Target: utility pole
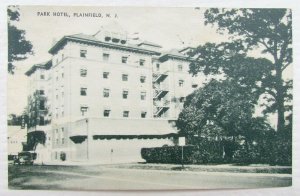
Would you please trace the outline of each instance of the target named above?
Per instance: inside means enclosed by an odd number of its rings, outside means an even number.
[[[182,145],[181,148],[182,146],[181,156],[182,154],[181,158],[182,166],[182,170],[184,168],[183,159],[183,152],[184,150]]]
[[[179,146],[181,146],[181,160],[182,170],[184,167],[184,162],[183,164],[184,160],[184,148],[183,150],[185,143],[185,137],[179,137]]]

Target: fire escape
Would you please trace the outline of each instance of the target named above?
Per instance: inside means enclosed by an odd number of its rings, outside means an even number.
[[[168,76],[167,72],[163,72],[165,73],[154,73],[153,76],[153,85],[154,89],[153,98],[154,107],[156,108],[154,111],[154,117],[162,117],[163,114],[167,111],[168,111],[170,102],[166,97],[167,93],[169,92],[167,86],[163,84],[165,80]]]

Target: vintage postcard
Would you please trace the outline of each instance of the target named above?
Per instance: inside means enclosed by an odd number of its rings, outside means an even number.
[[[170,190],[283,187],[292,186],[292,145],[293,87],[292,66],[293,62],[292,31],[292,10],[287,8],[213,8],[191,7],[121,7],[75,6],[35,6],[16,5],[7,7],[8,60],[7,69],[7,101],[8,189],[63,190]]]

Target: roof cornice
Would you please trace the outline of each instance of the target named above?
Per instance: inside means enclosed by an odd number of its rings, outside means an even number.
[[[81,42],[94,45],[107,47],[130,51],[148,54],[153,55],[159,55],[162,53],[155,51],[142,48],[137,48],[129,46],[125,46],[109,43],[87,39],[70,36],[65,36],[59,40],[48,52],[51,54],[55,54],[67,41],[70,41]]]
[[[170,54],[165,54],[163,55],[160,57],[159,56],[159,60],[163,62],[171,58],[179,60],[188,61],[192,62],[191,61],[193,60],[188,57],[176,55]]]

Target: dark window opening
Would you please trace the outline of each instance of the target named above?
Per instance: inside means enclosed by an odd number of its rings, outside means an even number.
[[[111,56],[107,53],[103,53],[102,58],[103,56],[103,61],[108,61],[109,60],[109,56]]]
[[[140,78],[140,82],[143,83],[145,83],[146,79],[146,76],[141,76]]]
[[[123,111],[123,117],[127,117],[125,118],[129,117],[129,111]]]
[[[122,57],[122,63],[127,63],[128,57]]]
[[[178,71],[182,71],[183,69],[182,65],[180,65],[182,64],[178,65]]]
[[[103,97],[109,97],[110,91],[109,89],[104,89],[103,92]]]
[[[40,126],[45,125],[45,120],[43,116],[40,116],[39,123],[39,125],[42,125]]]
[[[185,97],[180,97],[179,100],[180,103],[183,103],[185,101]]]
[[[147,112],[141,112],[141,118],[146,118]]]
[[[139,64],[140,66],[144,66],[145,64],[145,60],[144,59],[140,59]]]
[[[110,72],[103,72],[103,78],[108,79],[109,73]]]
[[[80,91],[80,95],[82,96],[86,96],[87,94],[87,88],[81,88]]]
[[[87,52],[87,50],[80,50],[80,57],[85,58],[86,58]]]
[[[123,99],[127,99],[128,97],[128,91],[123,91]]]
[[[122,74],[122,81],[128,81],[128,75],[126,74]]]
[[[160,64],[158,62],[156,65],[156,70],[159,71],[160,69]]]
[[[45,108],[45,101],[43,100],[41,100],[39,105],[39,109],[42,110],[46,109]]]
[[[184,83],[184,81],[183,80],[179,80],[178,85],[180,86],[178,87],[183,87]]]
[[[87,70],[85,69],[81,69],[80,72],[80,76],[82,77],[86,77],[87,75]]]
[[[197,84],[193,84],[192,87],[193,88],[197,88],[199,86]]]
[[[110,110],[104,110],[103,115],[105,117],[109,117],[110,113]]]
[[[146,92],[141,92],[141,100],[145,100],[146,98]]]

